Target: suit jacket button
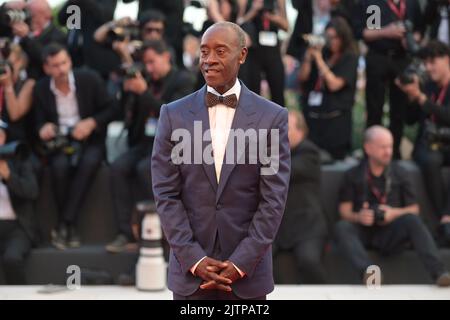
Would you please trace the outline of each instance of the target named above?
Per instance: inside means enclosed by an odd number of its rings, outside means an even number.
[[[221,204],[217,204],[216,206],[216,210],[220,210],[222,207],[222,205]]]

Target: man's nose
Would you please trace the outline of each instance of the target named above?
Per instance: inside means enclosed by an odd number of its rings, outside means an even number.
[[[212,65],[216,63],[217,63],[217,58],[214,52],[212,52],[206,57],[205,62],[208,65]]]

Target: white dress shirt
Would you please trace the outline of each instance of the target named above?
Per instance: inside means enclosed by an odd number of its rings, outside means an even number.
[[[219,183],[221,170],[224,158],[228,138],[236,109],[228,107],[226,105],[218,103],[216,106],[208,108],[209,119],[211,135],[211,140],[213,152],[217,183]],[[241,84],[237,78],[236,81],[232,88],[223,94],[218,93],[214,88],[207,86],[207,91],[219,96],[226,96],[234,94],[236,95],[238,102],[241,90]],[[190,270],[193,275],[196,269],[199,264],[206,256],[205,256],[196,263]],[[236,269],[242,277],[246,274],[240,270],[237,266],[233,264]]]
[[[64,93],[57,89],[53,77],[50,81],[50,90],[54,93],[55,97],[56,106],[59,122],[58,124],[60,129],[60,132],[65,135],[68,134],[68,129],[73,126],[80,121],[80,118],[76,93],[75,81],[74,77],[73,72],[70,72],[68,77],[69,79],[69,86],[70,90],[68,94],[64,94]]]
[[[1,181],[0,182],[0,220],[16,220],[16,215],[12,206],[10,198],[9,192],[5,184]]]

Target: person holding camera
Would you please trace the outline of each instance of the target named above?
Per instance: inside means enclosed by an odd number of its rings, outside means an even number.
[[[429,231],[419,216],[419,207],[414,189],[407,173],[398,162],[392,161],[393,149],[393,136],[386,128],[379,126],[372,126],[366,130],[364,137],[364,149],[367,157],[346,173],[340,192],[339,212],[342,219],[335,224],[334,235],[340,250],[344,255],[358,271],[364,282],[368,275],[365,270],[372,264],[365,247],[373,248],[383,255],[395,254],[403,250],[410,243],[433,280],[439,286],[450,286],[450,274],[446,271],[445,266],[439,256],[438,249]]]
[[[450,245],[450,188],[446,188],[441,171],[442,167],[450,165],[450,49],[446,44],[436,41],[432,41],[421,50],[419,55],[424,63],[429,81],[421,85],[417,75],[413,75],[411,83],[403,84],[399,79],[397,83],[419,110],[420,126],[413,155],[416,161],[422,169],[427,191],[431,200],[436,217],[440,220],[440,237],[443,244]],[[418,109],[411,109],[412,113]]]
[[[280,43],[278,37],[278,30],[288,31],[288,24],[285,0],[238,0],[239,12],[237,20],[237,24],[241,25],[249,35],[251,42],[246,63],[242,67],[240,77],[249,89],[259,94],[261,87],[262,74],[264,74],[270,89],[271,100],[281,106],[285,105],[284,93],[285,85],[285,72],[281,54]]]
[[[5,276],[6,283],[9,285],[17,285],[26,284],[26,280],[25,267],[26,259],[32,247],[38,241],[37,224],[35,219],[35,215],[33,202],[37,199],[39,191],[37,180],[33,170],[31,162],[27,156],[27,151],[20,148],[26,148],[25,145],[16,142],[6,145],[7,137],[7,128],[3,125],[0,129],[0,258]]]
[[[15,12],[22,12],[21,15],[16,14],[15,18],[10,18],[9,28],[11,29],[12,37],[18,39],[20,45],[27,54],[29,58],[28,75],[33,78],[38,79],[44,76],[42,68],[41,53],[43,47],[53,42],[57,42],[63,45],[66,43],[66,36],[52,21],[52,10],[47,0],[33,0],[28,2],[20,1],[12,1],[5,4],[5,10],[15,10]]]
[[[122,18],[116,21],[111,21],[102,25],[95,31],[94,38],[100,44],[110,45],[114,51],[118,54],[123,64],[124,63],[129,64],[133,63],[133,55],[137,50],[131,42],[135,40],[141,42],[151,40],[163,40],[165,35],[165,17],[161,12],[154,10],[149,10],[142,15],[136,22],[127,17]]]
[[[163,104],[176,100],[193,91],[195,80],[188,71],[178,69],[173,65],[169,48],[162,39],[144,42],[141,61],[145,69],[126,74],[123,86],[122,110],[125,127],[128,133],[128,150],[114,161],[111,165],[111,184],[115,214],[119,229],[119,233],[114,241],[106,246],[106,250],[110,252],[119,252],[125,250],[128,246],[136,241],[131,228],[131,218],[136,201],[147,200],[152,197],[151,188],[150,157],[157,126],[160,109]]]
[[[2,121],[8,124],[8,141],[19,140],[31,142],[32,138],[32,133],[28,124],[32,121],[30,113],[32,101],[32,94],[35,83],[35,79],[27,78],[25,70],[27,65],[28,59],[26,55],[18,44],[12,44],[6,49],[7,53],[7,58],[0,53],[0,117]]]
[[[76,231],[75,224],[80,211],[83,200],[101,163],[105,157],[105,142],[107,125],[114,117],[117,111],[115,100],[108,95],[104,84],[100,76],[95,72],[88,70],[72,70],[72,63],[67,49],[58,44],[52,44],[44,48],[43,53],[44,69],[48,76],[40,80],[35,86],[33,101],[33,108],[36,113],[36,126],[39,137],[47,151],[54,192],[59,213],[59,220],[57,229],[52,232],[52,244],[57,248],[76,247],[80,246],[80,240]]]
[[[384,102],[388,91],[389,101],[389,126],[394,138],[394,159],[400,159],[400,146],[403,134],[403,129],[406,116],[407,98],[399,88],[395,85],[394,80],[411,62],[411,56],[417,48],[417,42],[423,30],[423,17],[418,0],[361,0],[356,8],[357,19],[355,21],[355,32],[358,39],[362,39],[368,45],[368,52],[366,56],[366,86],[365,95],[367,114],[367,127],[378,124],[382,124]],[[377,6],[380,10],[378,19],[369,8],[371,6]]]
[[[337,17],[332,19],[325,29],[326,40],[324,49],[323,44],[315,44],[312,40],[306,53],[299,72],[299,77],[302,87],[302,101],[303,110],[310,132],[310,139],[318,146],[329,153],[335,159],[343,159],[351,151],[352,113],[356,88],[358,57],[356,53],[356,48],[351,29],[343,18]]]

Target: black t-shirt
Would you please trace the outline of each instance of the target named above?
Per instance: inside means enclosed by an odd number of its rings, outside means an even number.
[[[353,202],[353,212],[358,212],[362,207],[363,203],[367,201],[371,205],[376,204],[380,204],[379,196],[385,194],[386,188],[390,189],[386,195],[386,204],[392,207],[406,207],[417,203],[417,197],[411,181],[407,172],[396,161],[392,162],[388,170],[381,177],[371,177],[372,183],[368,184],[367,166],[367,162],[363,160],[360,164],[352,168],[346,172],[340,191],[339,198],[339,202]],[[372,190],[375,188],[379,191],[378,195]],[[386,183],[386,178],[391,181]]]
[[[347,52],[342,55],[335,65],[330,67],[331,71],[335,74],[336,77],[342,78],[346,81],[344,87],[335,92],[331,92],[326,85],[325,80],[319,80],[319,73],[316,63],[312,63],[310,77],[303,85],[303,89],[302,102],[304,110],[317,112],[320,113],[324,112],[326,113],[337,110],[346,111],[351,110],[352,106],[353,108],[356,86],[357,75],[358,57],[356,54]],[[319,87],[323,95],[321,106],[315,107],[308,106],[308,98],[310,93],[318,88]],[[323,84],[317,86],[318,80]],[[326,61],[326,53],[324,58]]]
[[[390,7],[387,0],[360,0],[358,6],[354,11],[355,29],[357,37],[362,39],[362,34],[364,29],[367,28],[367,21],[372,17],[373,13],[368,14],[367,11],[368,7],[374,5],[380,7],[380,27],[384,27],[393,22],[400,21],[401,20]],[[403,20],[408,20],[412,22],[414,31],[422,32],[424,27],[424,23],[420,5],[417,0],[406,0],[406,8]],[[378,40],[367,42],[368,47],[372,50],[382,53],[392,50],[400,53],[405,51],[400,40],[392,39],[381,39]],[[398,4],[397,8],[400,12],[400,7]]]

